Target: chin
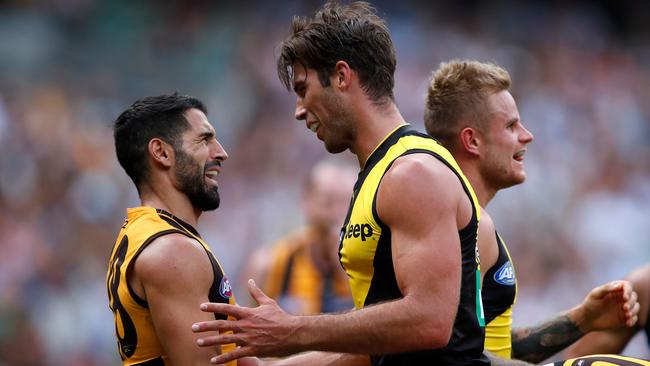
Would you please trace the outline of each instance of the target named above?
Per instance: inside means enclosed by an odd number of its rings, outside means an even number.
[[[328,144],[326,141],[325,143],[325,147],[328,152],[333,154],[337,154],[347,150],[348,147],[343,145],[338,145]]]

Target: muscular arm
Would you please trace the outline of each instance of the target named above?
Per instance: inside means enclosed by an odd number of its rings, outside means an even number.
[[[636,321],[639,306],[636,301],[637,295],[633,292],[631,283],[624,281],[613,281],[592,290],[581,304],[543,324],[535,327],[514,329],[512,333],[512,344],[513,358],[534,362],[540,362],[572,344],[589,332],[596,330],[610,329],[616,332],[621,330],[625,325],[632,326]],[[605,350],[601,349],[595,352],[601,353]]]
[[[210,357],[216,352],[214,347],[202,349],[196,346],[196,335],[191,332],[190,326],[197,319],[209,320],[215,318],[211,315],[200,311],[199,307],[201,303],[208,301],[208,293],[213,280],[212,268],[205,251],[196,241],[180,234],[171,234],[156,239],[140,254],[135,263],[134,276],[149,305],[155,329],[160,342],[173,365],[208,365]]]
[[[394,269],[403,298],[343,314],[311,316],[289,316],[270,299],[256,296],[261,306],[252,309],[216,304],[207,305],[204,310],[233,315],[238,321],[217,321],[197,324],[194,330],[201,331],[208,329],[235,330],[235,334],[203,338],[202,346],[235,342],[243,347],[217,358],[216,362],[224,362],[239,357],[252,355],[265,356],[279,356],[310,350],[372,354],[384,354],[443,347],[448,343],[456,313],[459,299],[461,264],[458,227],[466,225],[471,216],[471,205],[465,196],[458,180],[448,168],[430,156],[417,154],[398,159],[384,177],[379,189],[377,208],[379,215],[391,230]],[[461,209],[463,218],[459,219]]]

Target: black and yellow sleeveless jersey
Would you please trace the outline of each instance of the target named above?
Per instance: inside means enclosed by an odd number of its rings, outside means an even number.
[[[281,307],[291,313],[301,315],[310,315],[322,313],[331,313],[352,308],[352,301],[347,278],[340,268],[336,268],[334,273],[324,273],[317,267],[312,258],[309,247],[316,239],[312,229],[306,227],[288,234],[272,247],[272,265],[263,284],[263,289],[269,297],[276,299]]]
[[[650,361],[631,357],[607,354],[603,354],[601,355],[594,355],[584,356],[563,361],[556,362],[548,365],[559,366],[650,366]]]
[[[499,254],[496,262],[485,274],[481,290],[485,315],[486,326],[485,331],[485,349],[504,358],[511,358],[511,352],[512,346],[511,342],[512,308],[516,301],[517,288],[516,277],[513,264],[506,246],[501,237],[496,233],[496,238],[498,245]]]
[[[483,317],[480,295],[480,278],[477,246],[477,234],[480,209],[473,190],[450,153],[429,136],[413,131],[406,125],[398,128],[386,137],[369,157],[355,185],[352,199],[340,237],[339,255],[343,267],[348,274],[351,290],[356,308],[403,297],[396,280],[392,261],[390,228],[381,221],[376,210],[376,196],[381,180],[396,159],[409,154],[420,153],[430,154],[445,164],[456,174],[472,204],[473,214],[469,224],[459,232],[462,257],[462,271],[460,301],[450,341],[444,348],[371,357],[372,365],[490,365],[482,353],[484,340]]]
[[[118,236],[111,255],[107,276],[107,285],[110,308],[114,315],[118,349],[124,365],[169,365],[169,361],[158,339],[147,302],[137,295],[127,281],[127,274],[132,271],[136,259],[141,252],[155,239],[168,234],[180,234],[185,235],[199,242],[203,247],[212,265],[214,279],[207,298],[212,302],[235,303],[230,284],[221,267],[204,241],[193,227],[166,211],[149,207],[128,208],[126,219]],[[233,349],[234,345],[221,348],[225,351]],[[215,319],[226,318],[215,314]],[[234,361],[228,365],[237,365]]]

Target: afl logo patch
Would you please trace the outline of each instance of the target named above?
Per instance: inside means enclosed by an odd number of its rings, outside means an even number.
[[[220,287],[219,290],[220,294],[223,298],[228,299],[232,296],[232,289],[231,284],[230,284],[228,279],[224,276],[221,281]]]
[[[515,285],[515,276],[514,269],[510,261],[505,262],[495,273],[493,277],[496,282],[502,285],[511,286]]]

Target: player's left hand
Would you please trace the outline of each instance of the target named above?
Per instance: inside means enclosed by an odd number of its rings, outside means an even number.
[[[274,356],[284,356],[299,352],[292,343],[291,335],[295,332],[292,326],[296,317],[288,314],[280,308],[276,302],[265,294],[256,286],[253,280],[249,280],[248,284],[250,293],[260,306],[253,308],[243,307],[235,305],[216,303],[205,303],[201,305],[201,311],[212,312],[229,316],[232,320],[215,320],[196,323],[192,325],[192,330],[197,333],[209,331],[218,331],[222,334],[214,336],[208,336],[197,339],[197,344],[202,347],[229,344],[233,343],[239,346],[232,351],[221,354],[211,359],[212,364],[225,363],[242,357],[255,356],[261,357]]]
[[[629,281],[620,280],[610,282],[595,288],[589,293],[581,305],[579,305],[576,309],[580,315],[577,322],[581,330],[585,332],[600,330],[605,330],[618,328],[624,326],[631,327],[635,325],[638,319],[638,314],[640,306],[637,300],[637,295]]]

